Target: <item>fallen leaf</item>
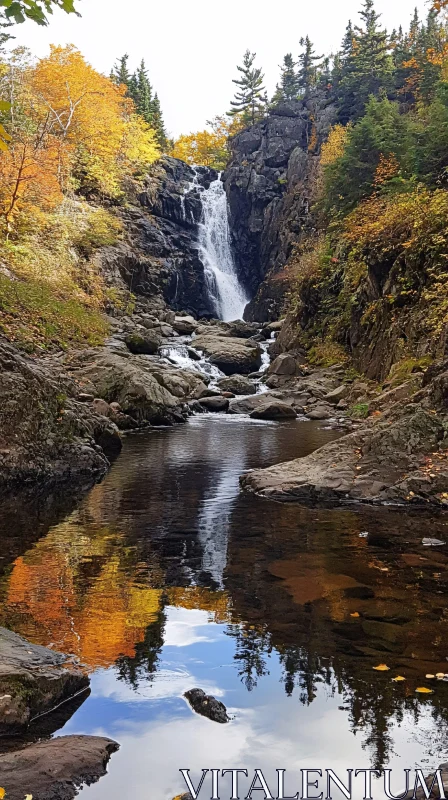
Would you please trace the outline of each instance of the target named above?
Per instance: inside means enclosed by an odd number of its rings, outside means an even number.
[[[398,682],[405,681],[406,679],[406,678],[402,676],[398,676],[392,679],[393,682]]]
[[[27,794],[25,798],[25,800],[32,800],[32,796],[31,794]]]
[[[436,678],[441,679],[445,677],[445,674],[443,673],[436,673]]]
[[[355,613],[351,613],[350,616],[355,618],[359,618],[360,616],[361,615],[357,612],[353,612]]]
[[[435,675],[431,674],[426,674],[425,678],[426,677],[428,679],[434,679],[435,677]]]
[[[419,687],[414,690],[418,693],[429,694],[429,693],[433,693],[433,690],[426,687]]]
[[[4,798],[6,793],[4,788],[1,788],[0,786],[0,800],[4,800],[2,799]]]
[[[389,671],[390,668],[386,665],[385,664],[381,664],[378,666],[373,668],[374,670],[379,671]]]

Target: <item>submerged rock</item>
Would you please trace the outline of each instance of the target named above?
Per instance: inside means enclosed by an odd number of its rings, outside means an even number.
[[[4,628],[0,628],[0,735],[12,735],[22,732],[33,718],[46,713],[79,692],[88,688],[89,680],[77,665],[69,661],[66,655],[32,644],[18,635]],[[2,769],[0,765],[0,774],[3,778]]]
[[[65,736],[29,745],[17,751],[0,754],[0,780],[9,800],[22,800],[27,796],[32,796],[33,800],[72,800],[77,796],[79,788],[84,784],[89,785],[98,781],[107,771],[107,766],[112,754],[119,749],[119,745],[114,741],[106,738],[93,736]]]
[[[203,690],[196,688],[188,691],[184,695],[195,712],[212,720],[219,723],[225,723],[229,721],[226,708],[223,703],[212,696],[206,694]]]

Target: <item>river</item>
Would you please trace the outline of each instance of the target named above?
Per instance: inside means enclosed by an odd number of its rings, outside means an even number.
[[[273,503],[240,493],[238,479],[244,470],[307,454],[339,434],[319,422],[257,423],[247,418],[205,415],[191,418],[186,425],[131,435],[109,474],[68,515],[40,509],[34,520],[25,509],[2,508],[0,522],[8,531],[0,565],[0,623],[43,645],[78,654],[91,676],[91,695],[64,709],[51,728],[31,730],[29,736],[81,733],[107,735],[121,743],[120,751],[111,758],[108,776],[80,793],[87,800],[169,800],[186,789],[178,769],[189,768],[196,782],[203,768],[260,768],[275,788],[275,768],[286,768],[286,794],[298,791],[300,768],[331,768],[344,779],[348,767],[392,767],[397,770],[395,793],[401,792],[402,769],[420,767],[427,772],[447,758],[448,682],[425,679],[426,673],[448,672],[447,608],[448,561],[445,548],[424,548],[422,538],[429,535],[448,541],[447,517],[404,513],[395,509],[310,509]],[[224,701],[232,721],[222,726],[194,714],[182,694],[196,685]],[[221,798],[230,797],[230,776],[222,783]],[[415,693],[420,686],[430,686],[432,694]],[[212,796],[206,782],[201,796]],[[374,670],[385,663],[390,671]],[[393,683],[398,674],[407,680]]]

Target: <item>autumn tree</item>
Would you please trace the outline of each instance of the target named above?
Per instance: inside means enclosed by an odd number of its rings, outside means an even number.
[[[238,116],[230,117],[226,115],[222,117],[217,117],[208,123],[211,129],[201,131],[187,135],[183,135],[176,139],[171,150],[170,155],[192,165],[196,164],[211,167],[221,172],[226,166],[229,158],[229,150],[228,146],[229,138],[237,133],[246,124]]]
[[[243,65],[237,67],[241,77],[232,81],[239,87],[231,104],[232,108],[229,114],[233,115],[237,114],[242,116],[247,124],[253,124],[266,113],[267,100],[264,85],[264,75],[261,69],[254,66],[256,54],[246,50],[243,61]]]
[[[5,126],[13,139],[0,164],[0,214],[10,232],[14,217],[23,210],[35,206],[49,209],[61,201],[62,193],[72,190],[101,192],[118,197],[124,172],[141,168],[155,159],[159,153],[154,132],[135,112],[134,103],[125,96],[125,90],[94,70],[74,47],[53,47],[49,56],[31,65],[24,54],[20,60],[10,64],[1,85],[4,98],[13,99]]]
[[[111,72],[111,79],[119,85],[125,86],[127,95],[133,99],[137,113],[155,130],[159,146],[164,150],[167,145],[167,136],[160,101],[149,80],[148,74],[144,60],[142,59],[139,66],[135,72],[131,74],[128,67],[129,56],[125,53],[116,63]]]

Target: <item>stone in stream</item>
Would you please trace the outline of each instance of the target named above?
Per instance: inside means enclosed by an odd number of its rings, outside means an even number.
[[[239,395],[243,396],[256,394],[257,389],[254,383],[243,375],[234,375],[230,377],[219,379],[218,384],[219,388],[225,391],[233,393],[235,395]]]
[[[249,339],[233,338],[224,336],[212,331],[197,336],[194,342],[195,347],[209,357],[210,363],[219,368],[225,375],[230,376],[236,374],[248,374],[257,370],[261,367],[262,350],[259,344]]]
[[[161,345],[162,341],[160,336],[146,329],[143,333],[131,333],[126,336],[125,341],[128,350],[135,355],[154,355],[158,350]]]
[[[265,403],[259,407],[253,410],[250,416],[252,419],[265,420],[272,420],[277,421],[282,420],[295,419],[297,415],[296,411],[289,405],[278,400],[272,400]]]
[[[66,655],[30,643],[18,635],[4,628],[0,628],[0,735],[12,735],[22,732],[35,717],[47,713],[82,690],[89,688],[89,679],[74,662],[70,662]]]
[[[200,400],[200,405],[210,412],[226,412],[229,407],[229,399],[222,396],[217,396],[215,397],[206,397]]]
[[[119,745],[114,741],[103,737],[74,735],[61,737],[32,744],[15,751],[0,754],[0,782],[6,793],[7,800],[23,800],[28,796],[32,796],[33,800],[73,800],[78,794],[79,788],[84,784],[89,785],[96,782],[105,775],[111,755],[119,749]]]
[[[220,723],[225,723],[229,721],[226,708],[223,703],[219,701],[211,695],[207,695],[204,691],[198,688],[194,688],[194,689],[187,691],[184,695],[195,712],[210,719],[211,720]]]
[[[176,316],[174,320],[171,324],[176,332],[182,335],[190,335],[195,332],[198,326],[198,322],[194,318],[190,316]]]

